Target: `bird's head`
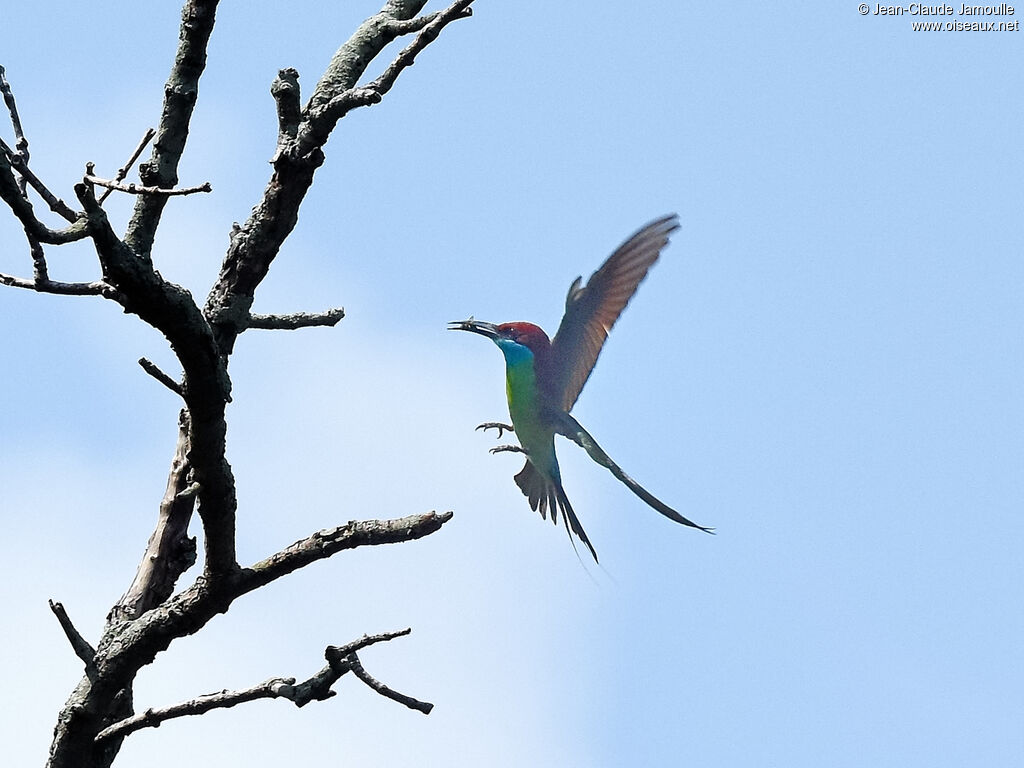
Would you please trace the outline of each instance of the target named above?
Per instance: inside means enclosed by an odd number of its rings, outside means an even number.
[[[474,332],[489,338],[502,349],[508,360],[510,353],[514,356],[516,352],[529,351],[535,358],[545,356],[550,349],[550,341],[547,335],[540,327],[528,322],[511,322],[498,325],[483,321],[477,321],[471,317],[467,320],[450,322],[449,330],[460,330]]]

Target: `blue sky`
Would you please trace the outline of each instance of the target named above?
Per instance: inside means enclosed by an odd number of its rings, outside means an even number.
[[[473,19],[451,26],[378,106],[347,116],[335,133],[297,227],[256,299],[257,312],[347,308],[336,330],[244,334],[233,357],[229,450],[240,488],[239,556],[252,561],[316,530],[352,519],[454,509],[454,520],[422,542],[340,556],[239,602],[198,636],[178,642],[138,679],[138,708],[320,669],[324,645],[412,625],[413,635],[363,653],[366,668],[395,688],[437,704],[429,718],[402,708],[345,679],[334,700],[299,711],[285,702],[260,702],[136,734],[124,745],[124,764],[278,764],[281,759],[361,765],[940,766],[1017,764],[1024,757],[1021,583],[1024,579],[1022,341],[1021,33],[912,32],[910,19],[859,15],[855,3],[683,4],[653,1],[588,8],[538,2],[478,3]],[[9,628],[0,641],[19,704],[0,725],[15,764],[42,763],[57,710],[81,673],[45,602],[61,599],[84,633],[95,640],[106,611],[128,585],[153,523],[173,446],[178,403],[134,363],[142,355],[175,369],[160,336],[101,300],[46,297],[0,290],[5,370],[0,428],[4,579],[0,599]],[[486,454],[493,441],[472,427],[505,416],[501,354],[482,339],[444,331],[446,321],[468,316],[557,326],[569,282],[594,270],[620,241],[649,219],[675,210],[683,225],[611,336],[574,413],[627,472],[689,517],[718,529],[716,538],[669,524],[568,442],[558,444],[566,489],[603,560],[600,568],[580,566],[563,532],[539,520],[511,481],[519,459]],[[211,181],[214,193],[171,201],[155,253],[161,272],[203,297],[223,255],[231,222],[244,220],[266,181],[277,126],[268,87],[279,67],[297,67],[306,96],[334,50],[377,4],[298,2],[287,9],[263,2],[221,8],[181,177],[184,185]],[[177,3],[55,3],[8,8],[2,63],[17,95],[36,170],[66,200],[86,161],[112,176],[157,114],[177,35]],[[0,272],[30,273],[27,249],[8,217],[0,217]],[[51,275],[72,281],[97,275],[89,250],[50,249]],[[113,198],[107,206],[122,227],[129,205]]]

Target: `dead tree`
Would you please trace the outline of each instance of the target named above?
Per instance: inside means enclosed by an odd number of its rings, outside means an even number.
[[[287,698],[298,706],[332,696],[334,682],[349,672],[384,696],[428,714],[431,705],[396,692],[366,673],[357,654],[362,648],[409,633],[408,629],[363,638],[325,649],[326,666],[307,681],[276,677],[243,690],[222,692],[136,713],[132,694],[135,677],[176,639],[195,633],[239,598],[311,563],[354,547],[411,541],[438,531],[452,513],[423,513],[398,519],[357,521],[321,530],[258,562],[243,566],[236,558],[235,522],[238,511],[233,473],[226,457],[226,407],[232,397],[229,363],[237,337],[250,328],[290,330],[337,324],[345,314],[340,308],[317,313],[269,315],[250,312],[256,291],[295,224],[300,206],[325,158],[323,147],[338,121],[352,110],[379,102],[401,74],[450,22],[471,16],[471,0],[457,0],[442,11],[420,15],[426,0],[389,0],[338,49],[305,105],[301,104],[297,71],[283,68],[270,87],[277,111],[278,138],[269,180],[246,223],[234,226],[218,277],[201,306],[186,289],[162,278],[151,255],[164,208],[173,196],[209,192],[209,183],[179,186],[178,171],[215,21],[216,0],[187,0],[183,9],[178,49],[166,86],[160,120],[111,179],[102,178],[90,163],[74,189],[78,209],[65,204],[30,168],[29,146],[10,84],[0,67],[0,85],[13,128],[14,145],[0,140],[0,196],[23,227],[32,267],[31,276],[0,274],[0,284],[44,293],[94,297],[115,302],[164,334],[181,366],[180,376],[164,371],[145,358],[138,361],[146,372],[181,399],[177,442],[155,527],[133,582],[111,610],[95,647],[78,631],[59,602],[50,604],[85,672],[58,716],[48,764],[52,768],[95,768],[111,765],[128,734],[172,719],[261,698]],[[62,282],[49,276],[45,248],[89,239],[95,249],[100,275],[90,282]],[[110,193],[135,195],[133,214],[123,234],[115,233],[102,206]],[[198,512],[205,540],[201,573],[192,585],[178,589],[178,580],[197,561],[196,540],[188,535],[194,511]],[[360,84],[367,66],[391,43],[404,35],[410,40],[378,78]],[[63,223],[54,229],[37,216],[32,202],[38,197]],[[139,183],[126,182],[127,174],[152,141],[151,157],[138,165]]]

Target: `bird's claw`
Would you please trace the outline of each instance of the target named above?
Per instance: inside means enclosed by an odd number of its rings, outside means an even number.
[[[474,429],[479,430],[497,429],[498,433],[497,438],[500,439],[505,431],[511,433],[515,432],[513,426],[507,424],[496,422],[487,422],[479,425]]]
[[[502,446],[497,446],[489,450],[490,454],[494,454],[502,452],[527,453],[525,449],[520,446],[514,445],[500,445]]]

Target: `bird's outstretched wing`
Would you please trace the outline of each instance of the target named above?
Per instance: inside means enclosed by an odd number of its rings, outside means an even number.
[[[590,375],[610,330],[667,243],[670,234],[679,227],[677,216],[673,214],[658,219],[644,226],[620,246],[590,278],[584,287],[579,276],[568,290],[565,313],[552,342],[549,376],[549,396],[567,412],[571,409]]]
[[[714,529],[697,524],[682,515],[655,497],[623,471],[605,452],[585,429],[569,413],[553,414],[552,418],[557,432],[570,439],[583,448],[594,461],[609,469],[615,477],[646,503],[661,514],[678,523],[701,530],[707,533],[714,533]]]

